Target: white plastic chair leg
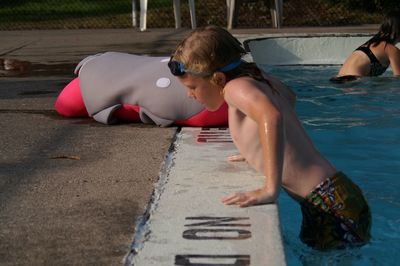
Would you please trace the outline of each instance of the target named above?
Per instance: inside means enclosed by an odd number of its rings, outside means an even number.
[[[195,29],[197,27],[196,23],[195,6],[195,1],[193,0],[189,0],[189,7],[190,11],[191,23],[192,29]]]
[[[144,32],[147,28],[147,12],[148,0],[140,0],[140,30]],[[180,4],[180,0],[173,0],[173,6],[175,22],[175,27],[176,29],[181,28],[181,19]],[[197,27],[196,22],[195,8],[195,4],[194,0],[189,0],[189,4],[191,20],[191,24],[193,29]],[[135,0],[132,0],[132,12],[133,26],[136,26],[136,12],[135,14],[136,7]]]
[[[145,31],[147,28],[147,10],[148,0],[140,0],[140,31]]]
[[[180,4],[180,0],[173,0],[173,6],[175,22],[175,28],[177,29],[181,28],[181,19]]]
[[[174,10],[175,24],[175,28],[177,29],[181,28],[181,19],[180,4],[180,0],[174,0],[173,3]],[[195,4],[194,0],[189,0],[189,7],[190,11],[191,23],[192,29],[194,29],[197,27],[195,11]]]
[[[283,4],[282,0],[274,0],[273,3],[273,4],[270,8],[271,14],[272,24],[274,28],[280,28],[282,23],[282,18]]]
[[[283,3],[283,0],[273,0],[269,2],[271,3],[270,10],[271,14],[272,24],[274,28],[280,28],[282,24]],[[235,5],[237,0],[226,0],[227,8],[227,27],[229,30],[232,29],[233,25],[234,18],[235,12]]]
[[[137,6],[136,1],[138,0],[132,0],[132,25],[133,27],[137,27],[137,14],[136,9],[137,11]]]
[[[227,27],[229,30],[232,29],[233,23],[233,18],[235,10],[235,4],[236,0],[226,0],[227,8]]]

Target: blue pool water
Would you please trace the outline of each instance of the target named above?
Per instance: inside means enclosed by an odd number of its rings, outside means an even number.
[[[400,108],[400,78],[392,78],[390,73],[385,73],[384,77],[366,78],[359,82],[344,85],[331,84],[328,79],[338,73],[338,66],[284,66],[280,67],[262,67],[268,72],[281,79],[297,93],[298,97],[296,110],[304,126],[318,148],[338,169],[343,171],[355,181],[363,191],[370,205],[373,219],[372,230],[372,239],[370,243],[360,248],[353,248],[339,251],[321,252],[310,249],[300,241],[298,237],[301,223],[301,213],[298,205],[282,191],[279,201],[280,215],[288,265],[400,265]]]

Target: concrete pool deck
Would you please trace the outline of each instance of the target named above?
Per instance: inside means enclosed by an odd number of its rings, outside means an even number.
[[[56,115],[53,110],[54,101],[65,84],[72,78],[75,65],[85,56],[106,51],[116,51],[139,54],[158,55],[168,55],[176,45],[190,30],[150,29],[146,32],[139,32],[134,29],[107,29],[97,30],[5,31],[1,31],[0,58],[12,58],[32,62],[32,68],[25,73],[10,73],[0,69],[0,159],[0,265],[121,265],[131,245],[136,219],[142,215],[150,199],[159,174],[160,167],[165,158],[176,128],[161,128],[138,124],[129,124],[113,126],[104,126],[86,119],[64,119]],[[272,35],[307,33],[375,33],[378,25],[361,27],[323,28],[243,29],[236,29],[231,32],[242,40],[250,36],[256,37],[267,33]]]
[[[230,265],[267,265],[286,265],[279,221],[278,208],[276,204],[261,205],[243,209],[236,206],[225,206],[219,201],[223,197],[238,191],[255,189],[262,186],[264,182],[263,176],[257,173],[244,162],[237,162],[227,163],[226,158],[230,155],[239,154],[230,137],[229,128],[192,128],[184,127],[177,136],[165,172],[155,193],[156,197],[149,211],[149,219],[136,231],[141,231],[135,239],[131,255],[127,257],[127,265]]]

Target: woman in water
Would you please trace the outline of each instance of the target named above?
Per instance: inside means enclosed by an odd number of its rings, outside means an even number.
[[[358,79],[356,78],[367,76],[378,76],[383,74],[390,65],[395,76],[400,75],[400,49],[396,47],[396,44],[400,42],[400,14],[399,10],[388,14],[381,25],[379,31],[370,39],[365,43],[358,47],[346,60],[342,66],[337,76],[331,79],[331,81],[344,81]]]

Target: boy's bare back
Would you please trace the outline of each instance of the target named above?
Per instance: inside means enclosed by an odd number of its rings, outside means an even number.
[[[294,196],[299,196],[303,198],[318,184],[335,173],[335,169],[319,152],[312,143],[296,115],[293,109],[293,93],[283,83],[275,81],[276,79],[266,77],[273,87],[264,82],[256,81],[253,79],[244,77],[236,79],[228,83],[225,88],[225,99],[229,106],[229,127],[235,144],[248,163],[257,170],[262,173],[268,173],[267,165],[269,160],[276,160],[273,158],[263,158],[265,157],[259,137],[259,128],[255,120],[258,119],[253,113],[258,111],[263,112],[274,112],[265,107],[265,102],[269,102],[273,107],[272,108],[279,111],[283,122],[283,150],[282,185]],[[266,99],[262,101],[257,99],[264,97],[264,94]]]

